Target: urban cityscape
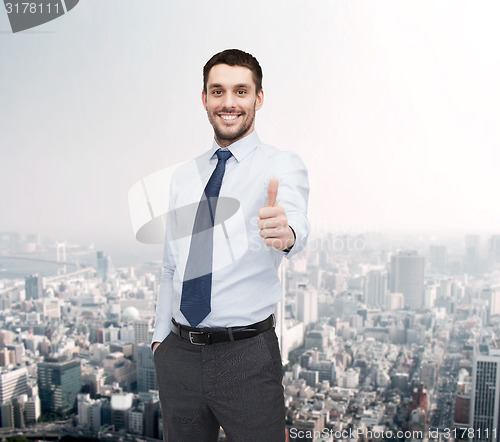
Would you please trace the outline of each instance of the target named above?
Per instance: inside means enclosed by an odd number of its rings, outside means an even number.
[[[276,328],[282,352],[287,441],[329,442],[336,441],[429,440],[496,441],[500,408],[500,234],[409,235],[373,233],[348,234],[325,233],[311,238],[306,249],[289,261],[285,259],[279,269],[285,298],[276,306]],[[0,437],[21,440],[94,440],[151,441],[164,438],[151,343],[154,321],[155,302],[162,268],[161,258],[118,268],[105,250],[55,240],[36,234],[5,232],[0,233]],[[227,440],[221,428],[220,441]]]

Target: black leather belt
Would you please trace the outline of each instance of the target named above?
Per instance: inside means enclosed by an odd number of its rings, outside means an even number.
[[[186,340],[195,345],[207,345],[217,343],[239,340],[253,337],[273,327],[274,327],[274,315],[272,315],[260,322],[246,326],[240,326],[225,328],[195,328],[186,326],[179,324],[172,318],[172,331],[182,339]]]

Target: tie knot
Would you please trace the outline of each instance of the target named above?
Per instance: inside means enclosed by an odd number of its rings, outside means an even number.
[[[219,160],[223,160],[225,163],[232,155],[232,153],[228,150],[222,150],[220,149],[216,151],[216,154]]]

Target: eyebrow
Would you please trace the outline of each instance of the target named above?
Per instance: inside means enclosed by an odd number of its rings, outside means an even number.
[[[217,83],[213,83],[215,84],[209,84],[208,89],[221,88],[225,87],[224,86],[224,85]],[[250,85],[245,83],[241,83],[234,86],[236,88],[248,88],[252,87]]]

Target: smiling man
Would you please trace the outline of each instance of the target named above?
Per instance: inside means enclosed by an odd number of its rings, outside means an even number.
[[[306,213],[309,188],[306,167],[296,154],[280,150],[262,143],[254,130],[256,113],[263,105],[262,70],[255,57],[236,48],[215,54],[204,67],[202,102],[214,131],[213,146],[206,153],[181,166],[173,176],[170,189],[170,209],[167,221],[164,251],[164,265],[156,307],[155,331],[152,344],[163,418],[165,440],[172,442],[217,442],[220,425],[231,442],[279,442],[285,440],[285,413],[283,396],[281,356],[274,328],[274,308],[283,295],[277,271],[283,256],[289,258],[305,246],[309,230]],[[237,211],[228,211],[226,201],[237,201]],[[186,217],[186,207],[197,207],[190,217]],[[190,234],[185,238],[186,227]]]

